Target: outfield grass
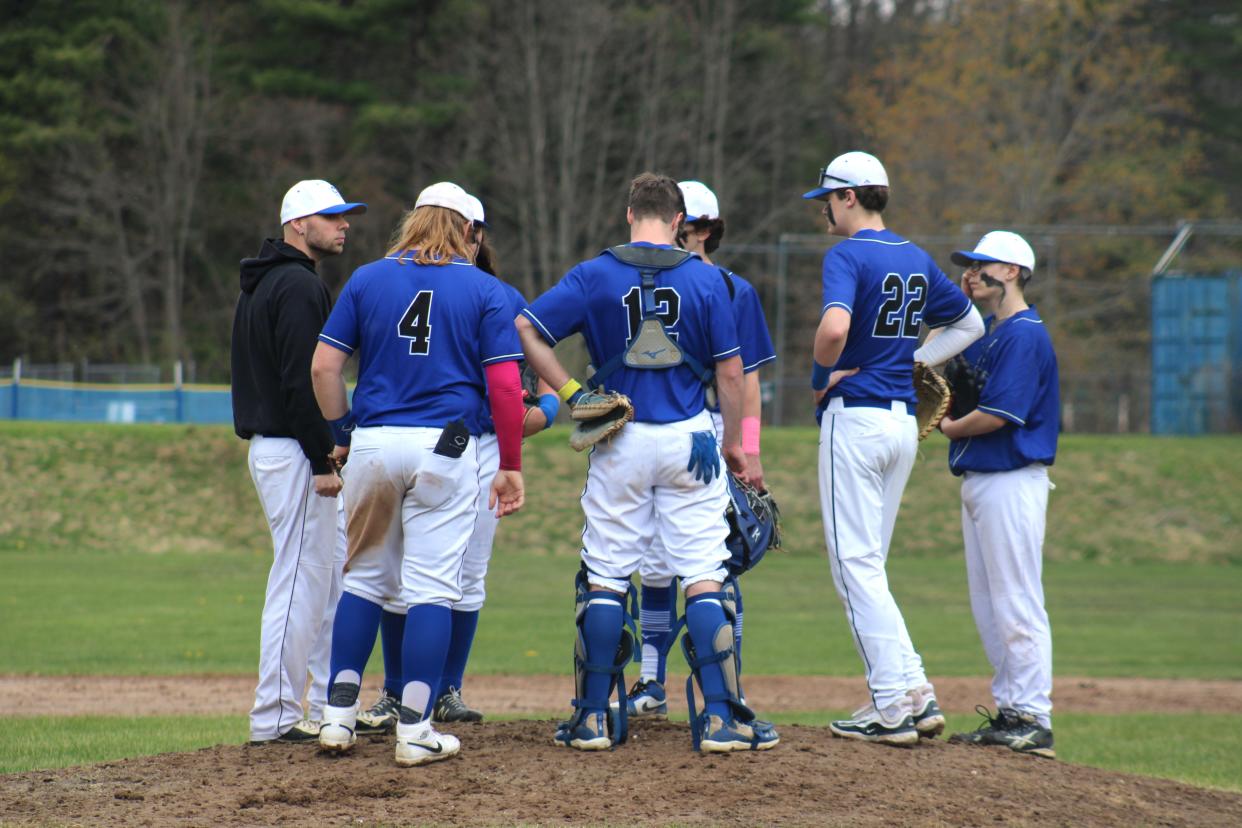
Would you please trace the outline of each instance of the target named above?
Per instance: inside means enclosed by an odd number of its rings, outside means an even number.
[[[0,598],[0,617],[7,641],[0,651],[0,673],[63,675],[100,673],[115,674],[249,673],[255,669],[267,557],[250,553],[209,556],[173,553],[155,556],[125,552],[60,551],[52,555],[28,550],[3,554],[7,589]],[[1053,629],[1055,672],[1066,675],[1242,679],[1242,637],[1224,631],[1242,629],[1242,567],[1149,563],[1116,567],[1071,560],[1047,566],[1045,583]],[[744,579],[747,671],[759,673],[855,675],[860,667],[824,559],[773,555]],[[541,673],[569,671],[572,636],[572,581],[577,564],[571,555],[552,556],[506,546],[497,550],[470,670],[480,673]],[[890,563],[890,580],[914,638],[932,675],[985,675],[990,671],[979,646],[966,594],[964,565],[958,560],[898,558]]]

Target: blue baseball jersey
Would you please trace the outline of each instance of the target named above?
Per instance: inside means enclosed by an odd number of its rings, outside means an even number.
[[[502,281],[501,286],[510,305],[511,311],[509,316],[511,323],[527,305],[527,301],[525,297],[517,288],[510,284]],[[478,413],[478,433],[486,434],[495,433],[494,421],[491,414],[489,401],[485,399]]]
[[[843,308],[851,314],[850,330],[836,369],[860,368],[859,373],[841,380],[820,403],[821,412],[831,396],[853,399],[916,401],[912,377],[913,353],[917,346],[921,322],[934,328],[949,325],[966,316],[973,306],[960,288],[948,279],[926,251],[888,230],[862,230],[828,250],[823,261],[823,313],[833,307]]]
[[[514,324],[513,304],[499,280],[461,259],[444,265],[420,265],[391,256],[359,267],[347,282],[318,339],[349,354],[359,353],[359,376],[353,399],[353,411],[360,427],[383,425],[440,427],[457,418],[465,419],[468,428],[478,429],[478,412],[485,400],[484,365],[520,359],[522,355]]]
[[[732,308],[735,319],[744,373],[750,373],[776,357],[763,309],[757,292],[749,282],[731,271],[719,267],[720,272],[732,282]],[[719,413],[719,404],[710,407],[711,411]]]
[[[593,365],[600,366],[624,351],[639,328],[641,317],[640,271],[605,252],[574,267],[554,286],[522,311],[551,345],[575,333],[582,333]],[[681,348],[707,367],[739,354],[738,338],[727,287],[718,270],[693,255],[675,268],[656,271],[655,299],[661,323]],[[664,423],[688,419],[705,409],[704,385],[686,363],[667,369],[633,369],[623,365],[606,380],[606,388],[626,394],[634,404],[636,422]]]
[[[951,441],[949,453],[950,467],[954,474],[970,471],[994,472],[1018,469],[1037,462],[1049,465],[1054,463],[1060,426],[1059,378],[1057,362],[1050,336],[1034,307],[1015,314],[997,324],[991,316],[986,321],[988,333],[965,350],[962,355],[979,373],[982,385],[978,409],[1008,421],[1000,429],[980,436]]]
[[[764,313],[757,291],[748,281],[731,271],[719,268],[733,282],[732,308],[737,328],[737,332],[744,373],[750,373],[765,363],[775,360],[776,356]]]

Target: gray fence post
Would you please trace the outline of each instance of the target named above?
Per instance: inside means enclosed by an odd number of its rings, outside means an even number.
[[[177,360],[174,364],[174,386],[175,402],[176,422],[180,423],[184,422],[184,405],[183,382],[183,366],[181,361]]]
[[[13,379],[12,383],[13,387],[11,405],[11,419],[17,420],[19,411],[19,404],[18,400],[21,375],[22,363],[21,356],[14,359],[13,370]]]

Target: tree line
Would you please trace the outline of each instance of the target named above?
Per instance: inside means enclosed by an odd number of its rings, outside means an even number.
[[[1168,223],[1187,217],[1237,215],[1242,204],[1242,95],[1234,77],[1242,48],[1242,13],[1228,0],[610,0],[9,0],[0,37],[0,360],[23,355],[34,361],[196,362],[199,379],[227,379],[229,328],[238,287],[237,262],[279,231],[279,198],[299,178],[326,178],[371,210],[354,222],[345,255],[324,264],[325,277],[338,289],[352,268],[383,253],[397,219],[422,186],[453,179],[485,200],[503,275],[531,296],[547,288],[575,261],[625,237],[623,199],[631,176],[647,168],[705,181],[718,193],[728,225],[726,244],[772,242],[782,233],[820,231],[817,213],[799,198],[832,155],[865,148],[885,161],[894,185],[888,222],[905,235],[943,232],[970,223]],[[1061,263],[1063,278],[1116,284],[1119,297],[1143,252],[1117,243]],[[1098,312],[1076,308],[1074,335],[1130,347],[1114,322],[1127,303],[1105,297]],[[800,279],[790,301],[817,304],[819,285]]]

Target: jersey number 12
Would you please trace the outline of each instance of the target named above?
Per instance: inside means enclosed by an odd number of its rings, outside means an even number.
[[[410,340],[409,351],[410,355],[425,355],[429,353],[431,329],[430,314],[433,296],[433,290],[423,290],[416,295],[405,311],[398,325],[398,336]]]

